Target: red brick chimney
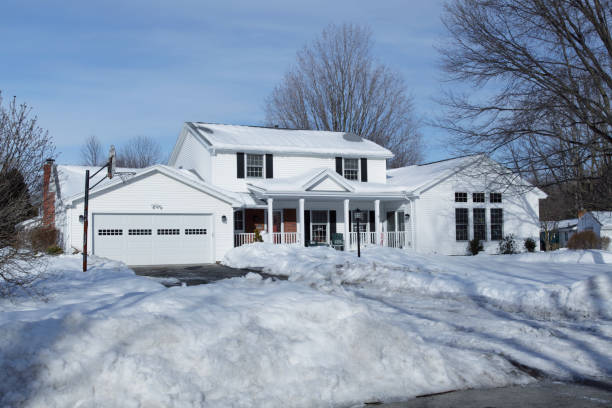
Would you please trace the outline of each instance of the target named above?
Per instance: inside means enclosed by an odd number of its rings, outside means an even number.
[[[580,219],[588,212],[584,209],[582,209],[578,211],[578,219]]]
[[[43,191],[42,214],[42,225],[45,227],[55,227],[55,187],[53,184],[52,175],[54,164],[54,159],[48,158],[43,166]]]

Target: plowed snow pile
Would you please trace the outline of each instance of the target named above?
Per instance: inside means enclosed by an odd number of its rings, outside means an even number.
[[[609,253],[596,252],[586,264],[588,254],[572,261],[524,261],[523,256],[470,258],[411,255],[399,250],[367,249],[363,258],[325,248],[309,249],[261,244],[237,248],[229,253],[225,263],[237,266],[261,267],[272,273],[290,275],[290,281],[263,280],[256,274],[201,286],[166,288],[153,280],[135,275],[121,263],[94,258],[94,266],[86,273],[79,272],[81,259],[75,255],[49,258],[50,269],[40,285],[50,294],[47,301],[19,298],[12,302],[0,299],[0,406],[53,407],[80,406],[121,407],[279,407],[348,406],[369,401],[391,401],[455,389],[529,383],[535,379],[521,367],[530,366],[553,378],[603,378],[612,375],[612,333]]]

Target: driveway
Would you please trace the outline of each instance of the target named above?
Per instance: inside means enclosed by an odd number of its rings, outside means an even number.
[[[146,276],[156,279],[166,286],[178,286],[184,283],[188,286],[206,284],[220,280],[225,279],[244,276],[250,272],[258,273],[265,278],[271,277],[274,279],[286,280],[286,277],[276,276],[270,275],[254,269],[241,269],[233,268],[218,264],[200,264],[196,265],[163,265],[153,266],[131,267],[137,275]]]

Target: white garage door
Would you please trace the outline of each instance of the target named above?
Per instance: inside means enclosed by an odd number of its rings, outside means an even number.
[[[214,262],[212,242],[212,216],[201,214],[148,215],[144,214],[93,214],[93,254],[100,256],[123,261],[129,265],[195,264]]]

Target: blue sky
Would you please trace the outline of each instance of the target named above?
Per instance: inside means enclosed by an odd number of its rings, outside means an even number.
[[[414,99],[417,114],[425,120],[433,118],[440,109],[432,99],[440,94],[442,75],[438,67],[439,58],[434,47],[445,35],[440,19],[442,1],[391,0],[365,1],[229,1],[209,2],[192,0],[172,1],[137,0],[114,1],[3,0],[0,5],[0,38],[4,39],[0,52],[0,88],[5,99],[14,95],[32,106],[42,126],[48,129],[56,141],[60,163],[76,163],[80,162],[79,147],[87,136],[94,134],[107,146],[113,143],[119,145],[131,136],[148,135],[158,140],[166,152],[170,151],[184,121],[202,121],[237,124],[262,124],[264,120],[264,101],[295,59],[296,51],[317,36],[327,24],[350,22],[370,25],[374,35],[376,57],[402,74]],[[427,160],[437,160],[451,155],[445,147],[445,136],[440,130],[423,125]]]

